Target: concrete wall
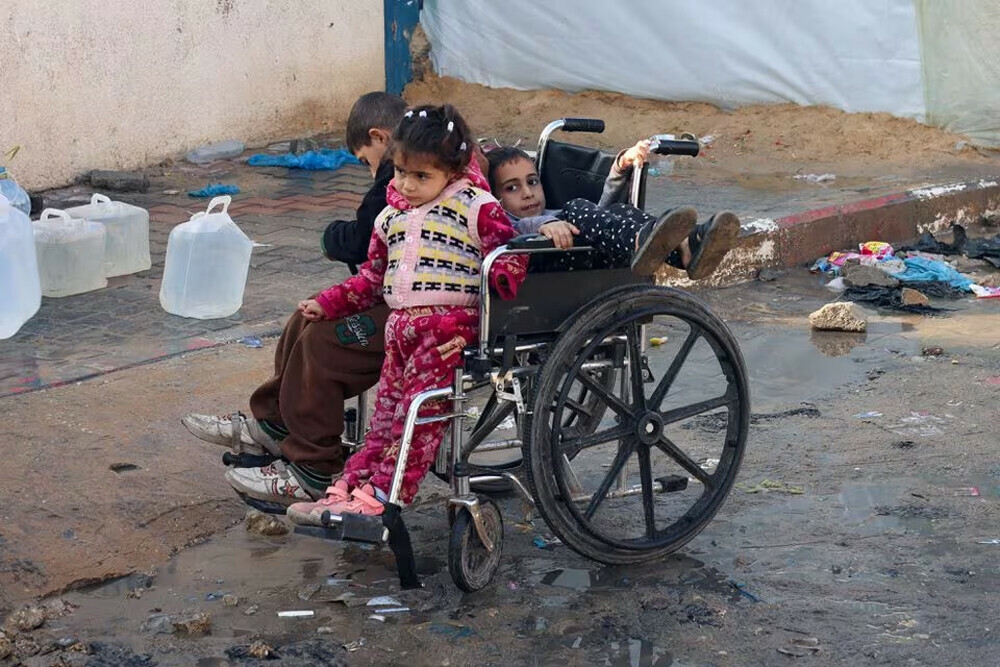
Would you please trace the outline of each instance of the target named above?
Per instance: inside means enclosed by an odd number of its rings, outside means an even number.
[[[364,91],[384,89],[383,0],[13,0],[0,4],[0,154],[17,143],[23,148],[10,167],[24,187],[35,189],[64,184],[91,169],[134,169],[209,141],[237,138],[249,144],[342,125],[355,98]]]

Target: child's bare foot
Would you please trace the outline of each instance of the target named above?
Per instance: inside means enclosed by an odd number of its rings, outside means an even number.
[[[689,279],[698,280],[708,276],[714,272],[722,260],[735,243],[740,231],[740,222],[736,215],[727,211],[722,211],[714,215],[707,221],[696,226],[688,239],[690,254],[690,260],[686,266]]]

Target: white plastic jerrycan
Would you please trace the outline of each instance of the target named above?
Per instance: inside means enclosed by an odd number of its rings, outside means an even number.
[[[176,226],[169,235],[160,298],[161,305],[167,312],[184,317],[210,319],[229,317],[241,308],[248,274],[253,242],[241,231],[228,214],[231,197],[223,196],[212,199],[206,212],[195,214],[189,222]],[[221,212],[212,212],[215,207],[221,204]]]
[[[73,218],[64,210],[44,209],[39,220],[34,222],[34,234],[42,294],[47,297],[63,297],[82,293],[106,287],[107,283],[104,273],[106,234],[104,225],[83,219]]]
[[[149,214],[145,209],[122,202],[114,201],[101,194],[94,194],[90,204],[71,208],[66,211],[71,217],[102,223],[106,229],[105,276],[110,277],[125,275],[150,269],[151,263],[149,244]]]
[[[41,292],[32,225],[27,215],[11,205],[8,199],[0,194],[0,339],[10,338],[38,311],[41,301]]]

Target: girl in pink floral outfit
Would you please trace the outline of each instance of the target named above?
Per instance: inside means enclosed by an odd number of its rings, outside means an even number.
[[[452,106],[421,106],[407,112],[393,135],[392,154],[396,173],[388,188],[387,206],[376,220],[366,262],[357,275],[298,305],[306,319],[335,319],[361,312],[383,301],[391,307],[385,330],[385,357],[369,432],[364,447],[347,461],[343,474],[320,501],[291,504],[287,514],[298,523],[319,524],[322,512],[380,515],[390,489],[405,418],[413,398],[422,391],[448,386],[462,360],[462,350],[477,338],[481,259],[516,235],[501,205],[494,199],[472,156],[473,141],[465,121]],[[444,421],[416,426],[403,478],[401,502],[411,502],[434,460],[448,423]],[[504,256],[492,266],[489,284],[503,298],[513,298],[525,273],[526,257]],[[424,416],[442,414],[449,406],[439,401],[425,407]]]

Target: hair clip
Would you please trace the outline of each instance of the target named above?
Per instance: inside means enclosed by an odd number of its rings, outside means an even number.
[[[426,118],[427,116],[427,111],[425,110],[421,110],[418,115],[420,116],[418,117]]]
[[[405,118],[412,118],[413,114],[413,110],[408,110],[404,115]]]
[[[454,128],[454,123],[453,121],[449,121],[447,125],[447,132],[452,132]]]
[[[467,148],[467,143],[463,141],[460,145],[460,147],[459,147],[461,151],[465,151]]]

